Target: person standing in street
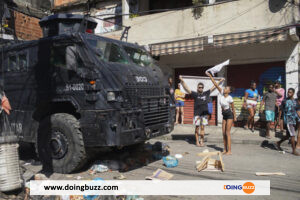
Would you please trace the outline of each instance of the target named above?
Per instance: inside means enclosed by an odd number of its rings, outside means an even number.
[[[256,111],[257,102],[259,97],[258,92],[256,88],[256,83],[255,81],[251,81],[251,83],[250,88],[245,91],[244,102],[243,107],[248,110],[249,114],[246,124],[244,127],[246,129],[250,129],[253,133],[254,131],[254,118]]]
[[[204,84],[201,82],[198,83],[197,88],[197,92],[193,91],[191,91],[184,81],[181,76],[179,76],[179,80],[180,80],[183,87],[187,93],[191,95],[194,100],[194,119],[193,121],[196,127],[195,128],[195,133],[196,145],[199,146],[203,147],[204,146],[204,142],[205,126],[208,125],[208,121],[207,117],[208,113],[208,102],[210,95],[211,91],[213,91],[214,88],[215,90],[215,86],[210,89],[210,90],[204,91]],[[199,128],[200,130],[200,143],[199,140]],[[218,85],[222,82],[220,81],[219,80]]]
[[[168,82],[169,87],[168,94],[169,92],[171,102],[169,103],[174,104],[175,102],[174,93],[173,82],[173,78],[170,76],[169,75]]]
[[[296,110],[297,103],[293,96],[294,96],[295,91],[293,88],[289,88],[288,90],[287,99],[282,102],[280,112],[283,112],[284,122],[285,126],[287,129],[286,137],[285,135],[281,140],[276,143],[278,149],[281,150],[282,150],[280,146],[283,141],[288,140],[291,136],[291,140],[292,152],[293,154],[299,156],[300,154],[296,151],[295,136],[296,135],[295,132],[296,124],[298,120],[298,116]]]
[[[275,110],[276,98],[277,96],[275,92],[274,93],[274,88],[273,84],[270,84],[268,87],[268,91],[263,97],[263,99],[260,105],[260,109],[259,110],[261,114],[262,112],[262,106],[265,105],[266,126],[266,138],[270,139],[270,126],[271,122],[274,122],[275,116]]]
[[[222,124],[222,131],[223,135],[224,149],[223,153],[227,155],[231,155],[232,154],[231,149],[231,130],[233,123],[233,121],[236,121],[236,114],[233,99],[230,95],[233,89],[229,86],[227,86],[223,89],[221,89],[212,76],[209,72],[205,74],[210,77],[211,80],[220,93],[221,94],[220,103],[222,110],[223,119]]]
[[[300,149],[300,89],[297,93],[297,99],[296,104],[297,102],[296,109],[298,117],[297,125],[298,135],[297,140],[296,149]]]
[[[176,108],[176,120],[175,124],[178,124],[179,120],[179,116],[180,116],[180,120],[181,124],[183,124],[184,116],[184,103],[185,93],[183,93],[180,89],[180,84],[179,82],[178,87],[175,91]]]
[[[280,116],[279,114],[280,110],[280,107],[283,100],[284,100],[285,92],[284,88],[281,88],[281,85],[279,80],[276,80],[275,83],[275,92],[277,95],[276,101],[275,116],[275,132],[278,125],[280,126],[280,132],[283,133],[284,128],[283,115]]]

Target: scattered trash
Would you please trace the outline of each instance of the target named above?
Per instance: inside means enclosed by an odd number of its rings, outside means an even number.
[[[73,178],[73,176],[71,175],[66,175],[67,178]]]
[[[79,180],[83,178],[81,176],[77,176],[76,179]]]
[[[265,176],[276,175],[283,176],[287,174],[280,172],[256,172],[256,176]]]
[[[202,153],[205,153],[210,152],[208,151],[210,150],[206,149],[202,151],[204,152]]]
[[[43,174],[37,174],[34,176],[34,180],[47,180],[48,178]]]
[[[142,199],[141,197],[140,199],[138,195],[127,195],[126,198],[126,200],[138,200]]]
[[[95,164],[93,164],[89,171],[90,174],[92,174],[106,172],[108,171],[108,167],[106,165],[100,164],[98,164],[100,163],[96,161]]]
[[[188,155],[190,153],[188,152],[184,152],[183,155]]]
[[[284,154],[285,154],[285,151],[279,151],[279,153]]]
[[[146,143],[145,145],[144,143],[144,150],[148,151],[152,151],[152,145],[150,143]]]
[[[26,182],[25,185],[25,195],[24,200],[29,200],[30,196],[30,182]]]
[[[123,180],[127,178],[122,174],[121,174],[118,176],[113,177],[114,179]]]
[[[159,160],[163,158],[163,156],[161,152],[154,152],[153,151],[152,156],[154,160]]]
[[[166,167],[168,168],[172,168],[177,166],[178,165],[178,161],[175,157],[171,156],[165,156],[164,158],[163,156],[163,161]]]
[[[171,179],[174,175],[165,171],[161,169],[157,169],[153,174],[152,176],[145,177],[146,180],[167,180]]]
[[[180,159],[183,157],[182,154],[175,154],[175,158]]]
[[[203,171],[201,170],[208,171],[220,171],[218,170],[224,171],[224,164],[222,158],[222,154],[220,151],[217,151],[213,152],[206,152],[198,153],[198,156],[204,156],[204,158],[200,161],[196,162],[196,169],[199,171]],[[212,160],[211,156],[219,156],[219,160],[213,159]]]

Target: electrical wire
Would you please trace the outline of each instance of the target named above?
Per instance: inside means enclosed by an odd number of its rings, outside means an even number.
[[[169,9],[157,9],[145,11],[136,12],[132,13],[116,14],[106,14],[94,15],[98,17],[103,16],[121,16],[126,16],[130,15],[143,14],[164,12],[173,11],[184,10],[194,8],[206,7],[213,6],[221,4],[236,1],[240,1],[238,0],[228,0],[224,1],[218,2],[211,4],[206,4],[194,6],[190,6],[177,8]]]

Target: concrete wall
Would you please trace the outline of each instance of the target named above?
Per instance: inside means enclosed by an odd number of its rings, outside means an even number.
[[[290,88],[294,88],[295,90],[295,97],[296,97],[297,92],[299,89],[299,62],[300,44],[298,43],[294,48],[286,62],[286,89]]]
[[[196,37],[229,33],[262,29],[276,27],[294,23],[299,19],[299,10],[295,4],[280,0],[239,0],[221,4],[204,7],[202,15],[198,20],[193,17],[192,9],[188,9],[179,11],[172,11],[148,15],[132,18],[128,18],[123,21],[124,25],[131,26],[129,34],[129,41],[133,42],[137,42],[141,44],[150,44],[162,42]],[[123,4],[127,1],[123,0]]]

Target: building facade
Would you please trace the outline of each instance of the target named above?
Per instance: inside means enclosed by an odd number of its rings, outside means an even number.
[[[299,72],[299,1],[265,0],[206,1],[202,4],[194,4],[190,1],[165,1],[136,1],[134,5],[131,0],[122,0],[123,12],[123,25],[131,27],[128,36],[128,42],[136,42],[142,45],[148,45],[152,54],[157,57],[167,77],[170,73],[178,83],[178,75],[204,76],[205,70],[214,65],[224,61],[230,58],[230,65],[221,71],[218,75],[226,78],[227,84],[236,88],[233,94],[239,122],[245,120],[247,116],[247,111],[241,108],[245,89],[249,88],[251,80],[256,81],[259,92],[262,96],[266,85],[279,79],[285,89],[292,88],[298,91],[300,77]],[[211,124],[217,124],[223,122],[217,96],[212,98],[215,106]],[[185,123],[192,123],[192,111],[193,101],[188,99],[185,108]],[[137,14],[134,18],[125,14],[133,12],[132,5],[137,9]]]
[[[122,25],[122,4],[121,0],[111,0],[107,1],[103,0],[89,0],[91,1],[85,0],[53,0],[53,6],[52,13],[61,13],[84,14],[88,14],[94,17],[98,24],[95,31],[95,34],[101,35],[115,39],[120,39],[122,31],[123,26]]]
[[[0,2],[0,18],[1,22],[0,35],[1,40],[33,40],[38,39],[42,37],[42,31],[39,25],[39,21],[41,18],[50,14],[50,10],[52,6],[51,0],[5,0]]]

